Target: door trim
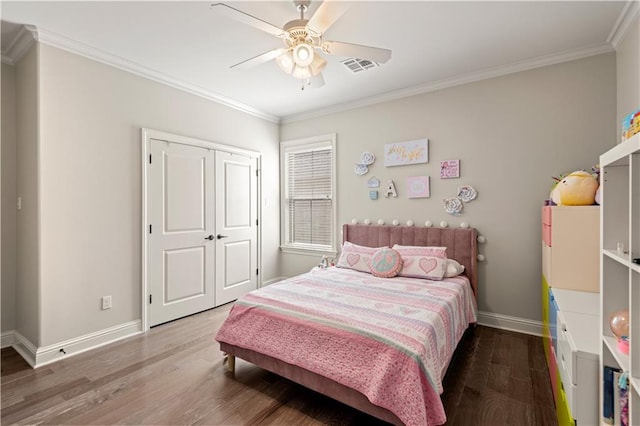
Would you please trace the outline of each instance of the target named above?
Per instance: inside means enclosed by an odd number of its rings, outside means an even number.
[[[148,190],[149,179],[148,172],[148,163],[150,152],[150,140],[152,139],[188,145],[237,154],[255,158],[257,162],[257,215],[259,223],[256,237],[258,274],[257,283],[259,289],[262,285],[262,257],[261,253],[262,229],[261,202],[262,197],[261,176],[261,153],[256,151],[231,146],[213,142],[170,133],[153,129],[141,128],[142,155],[141,159],[142,197],[141,256],[141,326],[143,332],[149,330],[149,322],[148,297],[149,293],[148,278],[148,234],[150,220],[148,211],[150,194]]]

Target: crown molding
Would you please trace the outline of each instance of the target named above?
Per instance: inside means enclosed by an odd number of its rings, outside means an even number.
[[[420,85],[397,90],[374,96],[325,108],[302,113],[285,116],[280,121],[284,124],[314,118],[348,110],[377,104],[444,89],[519,72],[525,71],[615,51],[609,43],[603,43],[579,49],[566,51],[517,62],[510,64],[460,76]]]
[[[29,25],[24,25],[18,32],[14,38],[10,43],[6,51],[2,51],[2,62],[11,65],[15,65],[24,55],[38,38],[38,33],[36,27]]]
[[[171,87],[199,96],[203,98],[243,112],[268,121],[279,123],[280,117],[268,113],[195,85],[189,84],[180,80],[148,68],[118,56],[114,55],[80,42],[43,29],[34,27],[37,32],[37,39],[40,43],[55,47],[122,70]]]
[[[607,41],[615,48],[617,48],[620,42],[626,35],[634,20],[640,16],[640,1],[636,0],[630,0],[625,6],[618,17],[607,39]]]

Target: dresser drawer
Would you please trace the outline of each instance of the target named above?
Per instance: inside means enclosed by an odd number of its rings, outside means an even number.
[[[550,227],[552,224],[552,206],[543,206],[542,209],[542,224]]]
[[[552,250],[550,246],[543,241],[542,244],[542,272],[545,279],[549,286],[553,286],[552,267]]]
[[[545,225],[543,223],[542,228],[542,238],[543,242],[549,246],[552,246],[552,237],[551,226]]]
[[[559,388],[564,390],[567,405],[571,414],[576,421],[578,425],[593,425],[598,424],[598,406],[593,402],[597,400],[598,391],[599,355],[599,343],[598,332],[600,319],[597,310],[593,313],[582,313],[563,310],[563,306],[570,309],[575,308],[568,300],[564,290],[551,289],[559,294],[554,294],[554,303],[560,308],[556,314],[556,324],[557,342],[556,357],[558,374],[562,384]],[[571,302],[581,299],[587,310],[590,303],[584,303],[590,299],[579,292],[571,292],[574,296]]]
[[[557,354],[558,368],[561,372],[563,384],[568,387],[569,384],[577,385],[577,375],[574,368],[577,349],[567,329],[566,321],[564,319],[564,313],[558,310],[557,315]],[[564,377],[562,373],[563,369],[566,372]],[[567,390],[567,396],[570,397],[570,392]]]

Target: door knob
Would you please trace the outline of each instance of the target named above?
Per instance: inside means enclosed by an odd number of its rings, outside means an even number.
[[[218,234],[216,238],[219,239],[226,238],[229,236]]]
[[[205,237],[205,239],[209,240],[213,240],[214,238],[214,236],[212,235],[207,236],[209,237]]]

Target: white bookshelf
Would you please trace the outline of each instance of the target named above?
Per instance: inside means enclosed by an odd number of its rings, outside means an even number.
[[[629,425],[640,425],[640,265],[633,263],[632,259],[640,257],[640,134],[636,134],[600,156],[601,177],[600,270],[600,371],[599,411],[602,420],[603,394],[603,366],[616,367],[628,372],[630,380],[629,393]],[[628,309],[630,317],[629,341],[630,345],[628,356],[617,350],[617,339],[610,330],[609,321],[611,314],[622,309]],[[623,253],[616,250],[619,243],[623,244]]]

